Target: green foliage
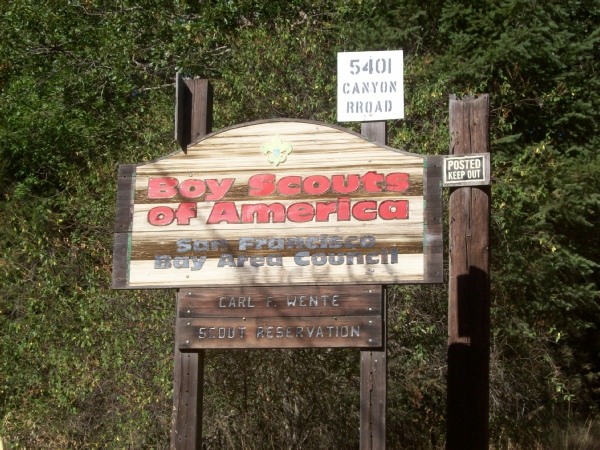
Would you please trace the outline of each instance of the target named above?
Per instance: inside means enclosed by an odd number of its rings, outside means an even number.
[[[117,164],[147,161],[174,151],[172,122],[175,72],[210,78],[215,86],[215,129],[255,119],[290,117],[334,122],[336,51],[404,48],[406,120],[390,123],[388,139],[392,146],[420,154],[445,154],[448,150],[448,95],[489,92],[492,106],[493,211],[491,411],[492,442],[498,448],[539,445],[554,447],[558,434],[544,432],[597,414],[600,399],[599,282],[600,169],[598,126],[600,9],[595,1],[449,0],[428,2],[376,0],[172,1],[25,0],[1,3],[0,48],[0,221],[0,436],[18,448],[167,448],[171,413],[174,292],[119,292],[109,289]],[[204,434],[209,448],[352,448],[358,445],[358,351],[291,351],[209,352],[207,359]],[[435,448],[443,445],[445,420],[446,289],[440,286],[394,289],[388,300],[389,380],[388,442],[390,447]]]

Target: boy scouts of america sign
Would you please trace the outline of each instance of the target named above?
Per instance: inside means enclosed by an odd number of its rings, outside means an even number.
[[[441,179],[442,157],[411,154],[373,143],[356,133],[323,123],[280,119],[239,125],[210,134],[188,148],[187,154],[181,151],[149,163],[120,166],[116,224],[113,288],[150,288],[309,284],[387,284],[440,282],[442,278]]]

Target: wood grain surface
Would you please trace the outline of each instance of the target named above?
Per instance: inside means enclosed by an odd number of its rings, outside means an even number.
[[[214,133],[187,147],[187,154],[181,151],[149,163],[136,165],[130,184],[121,183],[129,192],[120,195],[120,209],[131,208],[125,197],[132,198],[132,220],[125,239],[121,237],[119,258],[126,257],[127,283],[119,288],[203,287],[227,285],[346,284],[385,284],[438,282],[441,278],[441,193],[439,187],[439,170],[427,166],[427,157],[402,152],[373,142],[355,133],[322,123],[280,120],[240,125]],[[268,161],[277,143],[291,151],[284,160]],[[240,241],[245,238],[255,239],[255,245],[243,246]],[[337,193],[333,186],[334,176],[337,181]]]

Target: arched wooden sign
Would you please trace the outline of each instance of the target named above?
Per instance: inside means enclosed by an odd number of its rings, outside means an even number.
[[[411,154],[376,144],[353,132],[323,123],[280,119],[239,125],[210,134],[188,148],[187,153],[179,152],[149,163],[120,166],[113,274],[113,287],[122,289],[273,285],[374,284],[430,283],[442,281],[441,192],[441,157]]]

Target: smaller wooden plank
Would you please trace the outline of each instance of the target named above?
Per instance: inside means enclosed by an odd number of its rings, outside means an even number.
[[[273,287],[231,287],[183,290],[184,295],[180,296],[177,318],[252,317],[332,317],[381,315],[382,305],[382,287],[375,285],[358,286],[342,285],[340,286],[323,286],[303,287],[295,286]]]
[[[112,289],[123,289],[128,287],[128,282],[127,277],[129,266],[129,240],[132,222],[133,222],[133,203],[136,165],[119,165],[118,171],[117,192],[114,232],[112,282]]]
[[[360,375],[361,379],[360,394],[361,399],[360,416],[360,450],[381,450],[386,448],[386,419],[387,397],[386,393],[387,387],[387,352],[385,349],[380,351],[361,351],[361,356]]]
[[[360,450],[372,450],[372,431],[371,412],[372,408],[371,403],[371,394],[373,387],[372,367],[373,353],[368,351],[361,351],[360,368]]]
[[[176,97],[175,120],[175,139],[184,152],[187,153],[187,148],[212,131],[213,88],[208,79],[186,79],[178,72],[176,79]]]
[[[133,221],[133,202],[135,179],[134,174],[135,176],[136,165],[119,165],[117,187],[117,195],[115,215],[115,223],[114,232],[125,232],[130,231],[130,228]]]
[[[427,169],[425,175],[424,186],[425,184],[424,201],[427,207],[424,208],[424,280],[425,283],[443,283],[443,228],[441,196],[442,184],[441,182],[444,156],[440,155],[427,156]]]
[[[173,403],[171,430],[171,449],[182,450],[195,450],[201,448],[202,436],[203,392],[204,368],[204,351],[197,351],[193,353],[182,353],[176,346],[174,356],[174,380]],[[178,303],[181,294],[178,292]]]
[[[387,313],[387,289],[383,293],[384,297],[383,308],[383,340],[381,349],[361,352],[360,380],[360,450],[384,450],[386,446],[387,389],[387,343],[386,339]]]
[[[190,132],[191,146],[204,137],[212,132],[213,119],[213,88],[208,79],[186,79],[185,82],[191,93],[191,121]]]
[[[371,407],[373,422],[371,426],[372,448],[378,450],[384,450],[386,447],[386,436],[387,380],[387,352],[385,348],[384,350],[371,352],[371,374],[372,380],[371,403]]]
[[[178,318],[177,323],[177,345],[180,350],[209,349],[285,348],[371,348],[380,347],[382,343],[382,315],[377,316],[305,317],[249,318]]]
[[[190,137],[191,115],[191,93],[189,88],[185,82],[182,74],[178,72],[176,76],[176,88],[175,111],[175,140],[183,151],[187,154],[187,148],[191,141]]]
[[[371,122],[361,122],[361,135],[366,137],[373,142],[383,145],[387,145],[387,121],[375,121]]]
[[[114,233],[113,259],[112,276],[112,289],[122,289],[127,288],[127,279],[128,263],[127,258],[129,233]]]

